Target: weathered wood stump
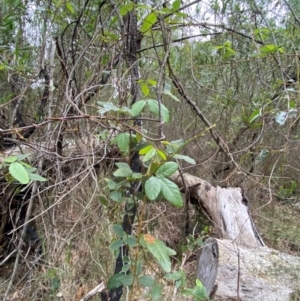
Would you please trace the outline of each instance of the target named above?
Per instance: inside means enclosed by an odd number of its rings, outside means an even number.
[[[258,300],[267,301],[277,301],[300,300],[300,299],[292,299],[292,295],[296,290],[300,288],[300,258],[279,252],[273,249],[265,247],[259,247],[250,249],[246,247],[242,247],[229,240],[223,240],[209,238],[205,242],[200,252],[198,263],[197,276],[206,288],[209,295],[215,300],[231,300],[254,301]]]
[[[252,301],[260,300],[265,301],[277,301],[300,300],[290,298],[300,287],[300,258],[279,252],[275,250],[265,247],[264,243],[258,232],[250,214],[248,206],[248,201],[240,188],[227,188],[215,187],[200,178],[187,174],[180,175],[177,171],[171,178],[178,185],[189,189],[190,196],[196,200],[210,218],[214,226],[218,239],[212,238],[207,239],[202,248],[198,259],[197,276],[206,288],[208,296],[215,300],[223,300]]]

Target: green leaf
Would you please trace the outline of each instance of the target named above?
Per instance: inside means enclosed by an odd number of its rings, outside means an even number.
[[[261,116],[261,109],[256,109],[258,110],[253,111],[251,114],[249,118],[249,122],[251,123],[256,119]]]
[[[113,232],[119,237],[123,237],[124,233],[125,233],[121,225],[116,224],[115,223],[112,227]]]
[[[169,273],[164,276],[164,278],[168,279],[169,280],[175,280],[173,281],[179,280],[183,277],[182,272],[178,271],[177,271],[173,273]]]
[[[142,275],[144,276],[140,276],[138,279],[139,284],[144,287],[150,287],[154,285],[155,283],[154,279],[151,277],[147,275]]]
[[[132,173],[131,177],[134,179],[140,179],[144,176],[140,173]]]
[[[154,148],[152,145],[148,145],[144,147],[145,148],[140,149],[139,153],[140,155],[144,155],[148,153],[148,152]]]
[[[111,179],[105,178],[104,179],[107,183],[108,184],[107,187],[111,190],[117,189],[116,188],[117,184],[113,181]]]
[[[115,42],[113,41],[118,41],[119,39],[119,35],[117,35],[111,32],[106,31],[105,30],[104,35],[106,39],[106,41],[110,41],[108,40]]]
[[[175,251],[169,248],[160,240],[148,234],[144,234],[141,238],[141,243],[146,247],[156,260],[165,272],[169,273],[171,270],[171,263],[170,256],[172,255],[176,255]]]
[[[146,162],[156,155],[156,150],[157,149],[153,148],[151,150],[147,152],[145,156],[143,157],[142,161],[145,162]]]
[[[121,16],[123,16],[130,12],[134,7],[134,6],[133,2],[129,1],[129,3],[120,6],[120,11],[119,9]]]
[[[124,243],[128,245],[128,246],[132,248],[136,247],[137,243],[137,239],[133,236],[131,235],[129,235],[123,239]]]
[[[208,298],[207,294],[206,289],[203,285],[199,279],[197,279],[196,282],[196,286],[193,288],[192,289],[188,288],[184,289],[182,292],[183,295],[190,297],[194,297],[195,300],[200,300],[198,301],[204,300],[208,300]]]
[[[158,155],[165,161],[167,160],[167,157],[164,151],[158,149],[156,150]]]
[[[167,162],[165,163],[157,169],[156,174],[155,172],[156,176],[166,177],[170,177],[169,176],[173,175],[178,168],[178,164],[175,162]]]
[[[150,111],[153,113],[157,116],[159,116],[159,107],[158,102],[157,100],[149,99],[147,100]],[[170,115],[168,110],[161,102],[161,116],[164,122],[168,123],[170,120]]]
[[[130,112],[133,117],[137,117],[141,112],[144,109],[146,102],[145,100],[140,100],[142,101],[139,101],[133,104]]]
[[[143,138],[143,137],[140,133],[136,132],[136,138],[137,142],[141,142]]]
[[[180,8],[181,0],[175,0],[172,4],[173,11],[176,11]]]
[[[106,197],[102,195],[97,196],[99,197],[99,199],[100,203],[106,207],[108,207],[109,202],[108,201]]]
[[[141,85],[141,89],[144,96],[147,97],[149,95],[150,91],[149,87],[148,87],[147,83],[143,82]]]
[[[6,163],[12,163],[17,161],[18,160],[17,156],[11,156],[7,158],[3,161]]]
[[[156,284],[151,290],[151,294],[152,300],[162,300],[162,289],[160,285]]]
[[[121,191],[113,191],[110,193],[110,197],[113,201],[117,202],[121,202],[122,200],[122,195]]]
[[[161,185],[161,190],[164,197],[167,200],[175,206],[178,207],[182,207],[183,205],[183,200],[179,189],[177,185],[166,178],[162,178],[160,179]]]
[[[153,12],[149,14],[145,19],[140,30],[143,34],[144,33],[148,30],[156,23],[157,19],[157,17],[155,13]]]
[[[152,175],[145,183],[145,192],[148,199],[152,201],[156,199],[158,196],[161,190],[161,183],[159,179],[153,176]]]
[[[131,166],[130,168],[129,164],[123,162],[119,162],[115,164],[118,168],[122,169],[126,169],[131,171]]]
[[[130,270],[131,266],[131,264],[124,264],[122,268],[121,273],[126,273]]]
[[[18,155],[17,156],[17,160],[20,161],[21,161],[30,156],[30,154],[20,154]]]
[[[129,169],[118,169],[112,174],[116,177],[122,177],[126,178],[131,176],[132,175],[132,171]]]
[[[107,288],[111,290],[111,289],[115,289],[122,286],[130,286],[133,282],[133,275],[119,274],[114,274],[108,281]]]
[[[13,162],[9,167],[9,171],[12,177],[14,178],[22,184],[28,184],[30,180],[29,177],[28,173],[25,168],[21,163],[17,162]]]
[[[74,9],[72,5],[68,0],[66,3],[66,5],[67,9],[72,13],[70,14],[74,14],[75,13]]]
[[[115,241],[109,245],[109,249],[112,251],[116,251],[117,250],[122,246],[123,242],[123,240],[119,239],[116,241]]]
[[[119,146],[120,151],[125,152],[129,150],[130,138],[130,137],[129,133],[121,133],[120,135],[119,133],[115,139],[117,142],[118,148]]]
[[[136,264],[136,274],[138,277],[141,273],[143,268],[142,263],[139,259]]]
[[[157,81],[153,79],[148,79],[147,82],[148,83],[153,86],[156,86],[157,85]]]
[[[28,175],[30,180],[43,182],[47,181],[47,179],[43,177],[38,174],[29,172],[27,170]]]
[[[114,105],[114,104],[107,102],[96,102],[101,106],[103,107],[99,109],[99,113],[102,114],[103,114],[110,111],[117,111],[115,112],[119,111],[119,108]]]
[[[188,156],[177,154],[172,157],[176,159],[181,159],[187,162],[188,163],[192,164],[196,164],[196,161],[192,158]]]
[[[169,96],[174,100],[178,102],[180,102],[180,101],[176,96],[171,93],[171,91],[165,90],[164,89],[164,94]]]

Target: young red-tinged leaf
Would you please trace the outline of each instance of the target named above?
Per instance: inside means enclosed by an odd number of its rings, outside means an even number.
[[[148,234],[144,234],[141,238],[141,244],[145,246],[153,256],[165,272],[169,273],[171,270],[171,263],[170,256],[175,255],[177,255],[175,251],[169,248],[160,240]]]

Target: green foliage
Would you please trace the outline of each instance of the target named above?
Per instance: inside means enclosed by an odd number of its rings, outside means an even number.
[[[147,32],[150,28],[151,29],[154,24],[155,24],[157,20],[157,16],[155,12],[150,13],[148,16],[147,16],[143,22],[143,23],[141,27],[140,31],[143,33]]]
[[[47,179],[41,176],[36,173],[37,169],[22,161],[30,155],[24,154],[21,155],[11,156],[5,159],[3,165],[2,163],[2,168],[7,168],[8,166],[9,176],[11,177],[15,180],[22,184],[28,184],[31,180],[34,181],[39,181],[43,182],[48,180]]]
[[[158,116],[162,115],[161,116],[163,121],[167,123],[170,121],[170,115],[169,111],[165,106],[163,103],[159,104],[157,100],[151,99],[145,99],[147,100],[143,100],[137,101],[130,110],[128,107],[122,107],[120,108],[116,106],[113,103],[109,102],[98,102],[98,104],[102,107],[98,110],[100,114],[104,114],[110,112],[118,112],[122,113],[129,114],[133,117],[136,117],[146,108],[155,115]]]
[[[218,50],[219,53],[221,53],[224,59],[227,59],[235,55],[236,52],[232,49],[232,45],[230,41],[226,41],[225,43],[224,41],[224,44],[217,46],[215,46],[215,49]]]
[[[121,273],[117,273],[119,274],[115,274],[108,280],[107,287],[109,289],[115,289],[122,286],[128,286],[132,285],[133,281],[133,275],[129,275]]]
[[[196,300],[202,301],[209,300],[207,296],[206,290],[204,286],[203,285],[200,280],[196,279],[196,285],[195,287],[191,289],[187,288],[183,290],[182,294],[189,297],[193,297],[195,301]]]
[[[157,262],[165,272],[169,273],[171,270],[171,263],[170,256],[172,256],[177,255],[175,251],[169,248],[160,240],[148,234],[143,234],[140,239],[140,242],[142,246],[148,249],[148,250],[153,256]]]

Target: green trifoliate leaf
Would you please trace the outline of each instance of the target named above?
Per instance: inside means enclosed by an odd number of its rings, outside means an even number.
[[[175,162],[167,162],[165,163],[157,169],[156,173],[156,176],[164,177],[168,177],[172,175],[176,172],[178,168],[178,164]]]

